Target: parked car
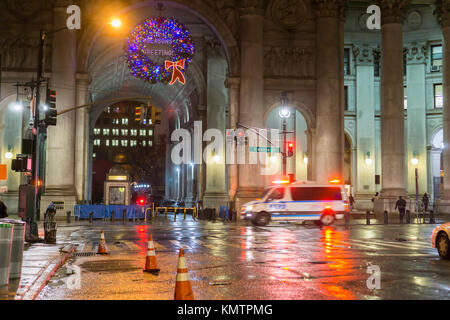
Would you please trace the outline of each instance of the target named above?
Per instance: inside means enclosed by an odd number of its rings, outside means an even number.
[[[449,222],[436,227],[433,231],[431,237],[431,245],[432,247],[437,249],[438,252],[440,257],[444,259],[450,260],[450,222]]]

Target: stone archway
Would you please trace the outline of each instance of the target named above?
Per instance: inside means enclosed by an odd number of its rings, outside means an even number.
[[[237,43],[228,27],[212,9],[204,4],[194,4],[181,1],[167,1],[168,7],[183,10],[190,13],[194,22],[198,21],[196,28],[202,23],[201,32],[208,29],[206,37],[220,45],[206,43],[198,55],[200,61],[193,61],[186,75],[191,81],[184,87],[176,86],[169,88],[162,85],[150,85],[129,75],[117,41],[101,37],[103,30],[96,31],[94,26],[88,26],[79,39],[76,50],[77,58],[76,90],[75,99],[76,105],[82,105],[91,102],[95,104],[92,108],[76,110],[69,124],[75,129],[69,131],[75,132],[75,152],[74,157],[76,165],[74,183],[77,200],[89,199],[89,189],[90,181],[84,182],[92,170],[91,159],[92,153],[90,132],[97,116],[106,105],[100,103],[103,99],[116,97],[126,100],[130,97],[141,96],[152,98],[152,103],[159,107],[174,111],[178,110],[182,113],[181,117],[183,126],[193,121],[198,115],[195,111],[190,114],[189,119],[183,114],[188,110],[185,105],[185,100],[190,104],[195,100],[191,111],[206,105],[206,101],[214,101],[213,95],[225,96],[219,103],[224,112],[216,112],[225,115],[225,110],[228,103],[228,92],[224,85],[226,76],[239,70],[240,62]],[[220,56],[219,60],[224,61],[225,68],[211,66],[211,69],[221,70],[219,77],[213,76],[204,70],[203,59],[209,59],[209,50],[217,61],[217,50]],[[145,14],[144,9],[155,3],[151,1],[131,5],[118,12],[130,16],[137,10],[141,14]],[[225,204],[227,199],[226,186],[217,189],[216,184],[206,183],[210,188],[215,200],[219,194]],[[224,181],[213,174],[209,174],[208,179],[219,181]],[[74,194],[69,185],[65,194]],[[183,166],[181,170],[184,179],[187,171]],[[225,125],[226,119],[224,115],[221,121],[221,127]],[[225,173],[225,164],[218,170]],[[210,87],[215,88],[216,93],[211,93]],[[56,46],[54,56],[61,47]],[[169,126],[166,122],[162,124],[168,130]],[[53,147],[52,152],[56,152],[57,148]],[[59,37],[58,41],[65,41]],[[136,19],[137,24],[141,19]],[[69,147],[63,146],[64,150]],[[206,56],[204,49],[208,52]],[[223,174],[218,175],[223,178]]]

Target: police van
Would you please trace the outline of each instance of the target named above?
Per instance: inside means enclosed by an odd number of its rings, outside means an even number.
[[[266,225],[271,221],[315,221],[316,224],[329,225],[333,224],[336,219],[343,219],[345,214],[350,212],[347,194],[344,185],[339,184],[340,181],[336,180],[333,183],[321,185],[313,182],[293,182],[283,181],[279,182],[265,190],[260,199],[246,203],[241,210],[241,218],[250,221],[255,225],[262,226]]]

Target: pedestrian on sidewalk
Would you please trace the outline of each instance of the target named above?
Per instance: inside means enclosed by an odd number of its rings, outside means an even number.
[[[351,193],[349,197],[350,211],[353,211],[355,200],[352,194]]]
[[[423,196],[422,200],[422,204],[424,212],[427,212],[428,210],[429,202],[429,198],[426,192]]]
[[[406,206],[407,205],[406,200],[404,200],[400,195],[399,198],[396,203],[395,210],[398,208],[399,212],[400,219],[400,223],[403,224],[403,218],[405,214]]]
[[[0,197],[0,218],[4,218],[8,217],[7,210],[7,208],[3,201],[2,201]]]

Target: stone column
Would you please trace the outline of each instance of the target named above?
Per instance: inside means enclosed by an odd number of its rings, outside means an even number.
[[[76,125],[75,158],[75,184],[78,200],[88,200],[88,191],[87,184],[88,180],[87,173],[89,138],[89,121],[90,107],[78,109],[76,111]],[[79,74],[76,75],[77,85],[76,105],[79,106],[87,104],[88,95],[87,95],[90,82],[90,78],[88,74]]]
[[[381,115],[381,148],[382,162],[381,173],[382,187],[379,203],[375,203],[375,210],[378,211],[388,210],[388,204],[398,198],[398,196],[406,196],[405,161],[404,126],[404,102],[403,79],[403,51],[402,28],[403,10],[407,3],[402,0],[381,0],[381,30],[382,34],[381,57],[381,97],[380,101]]]
[[[450,0],[442,0],[436,2],[437,7],[436,10],[442,27],[443,41],[443,104],[443,132],[444,146],[442,154],[443,160],[443,169],[444,173],[443,182],[443,189],[441,192],[441,203],[440,212],[450,213]]]
[[[426,42],[419,43],[413,42],[407,46],[407,151],[408,154],[407,159],[408,176],[407,185],[409,194],[415,194],[416,190],[415,185],[415,169],[417,166],[419,181],[419,195],[428,192],[427,183],[427,149],[426,110],[425,73],[426,61],[426,54],[427,46]],[[411,159],[415,157],[420,161],[416,167],[411,163]]]
[[[316,161],[316,178],[319,183],[325,183],[331,179],[336,178],[343,179],[343,113],[341,110],[341,87],[344,83],[341,80],[341,56],[340,15],[344,1],[316,0],[316,77]]]
[[[227,69],[227,64],[225,56],[223,55],[222,48],[217,41],[209,41],[206,46],[208,62],[207,67],[207,110],[206,114],[207,129],[218,129],[223,134],[226,128],[226,120],[227,94],[227,90],[225,86]],[[225,153],[223,153],[217,161],[213,161],[213,154],[207,154],[209,160],[206,166],[206,188],[204,196],[204,203],[205,207],[217,208],[228,204],[228,198],[226,180],[226,170]],[[204,144],[209,145],[210,141]]]
[[[364,198],[375,193],[375,110],[374,79],[374,59],[373,52],[374,48],[366,44],[354,46],[353,51],[355,59],[356,69],[356,112],[357,116],[356,141],[357,152],[356,157],[357,178],[355,192],[357,197],[361,196]],[[367,158],[371,159],[373,163],[366,163]]]
[[[76,112],[70,112],[58,117],[57,122],[57,126],[48,127],[46,194],[42,198],[41,208],[45,208],[50,200],[59,201],[65,201],[66,210],[70,210],[76,199],[75,180],[75,136]],[[56,103],[58,111],[75,106],[76,102],[76,31],[63,30],[53,34],[52,51],[52,71],[50,87],[57,91]],[[55,1],[54,14],[53,29],[59,29],[66,25],[66,7],[64,1]]]
[[[228,77],[226,84],[228,88],[229,100],[229,119],[228,128],[232,129],[236,129],[236,123],[238,122],[239,110],[239,98],[240,82],[240,78],[236,77]],[[238,167],[237,163],[236,154],[234,156],[235,164],[228,165],[228,192],[230,201],[234,204],[237,190],[238,186]]]
[[[240,25],[241,51],[241,71],[240,94],[239,122],[248,126],[264,128],[264,101],[263,97],[264,93],[264,66],[263,43],[264,13],[264,2],[260,0],[245,0],[241,9]],[[241,205],[258,197],[264,189],[264,180],[261,174],[259,165],[253,164],[238,165],[238,170],[239,184],[236,197],[236,207],[238,211]]]

